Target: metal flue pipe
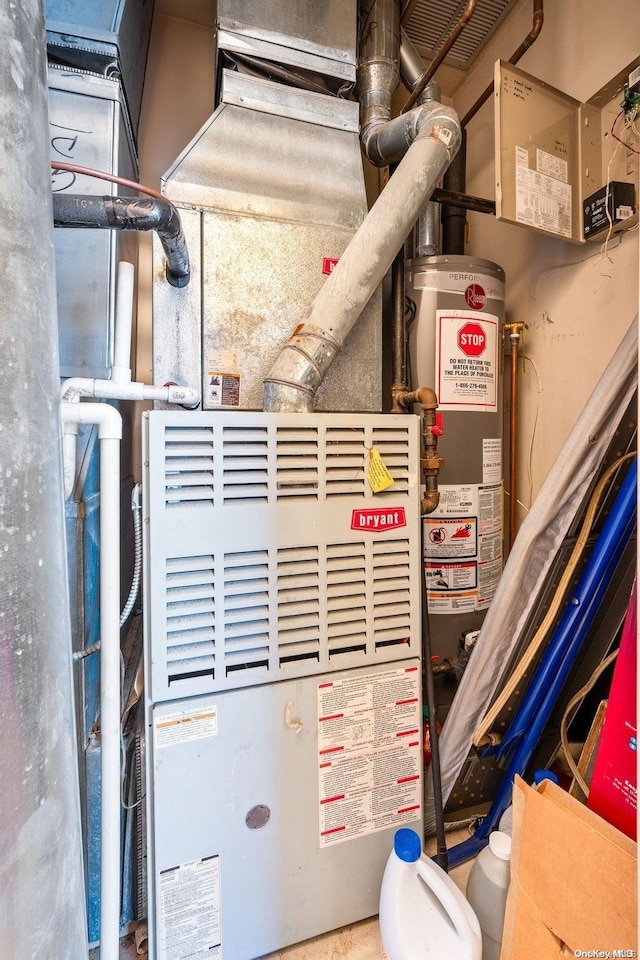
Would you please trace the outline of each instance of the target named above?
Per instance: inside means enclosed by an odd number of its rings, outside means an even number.
[[[0,822],[0,951],[3,957],[45,960],[80,960],[87,957],[87,942],[78,773],[74,725],[70,619],[67,588],[58,395],[59,372],[49,148],[45,40],[43,0],[0,4],[0,37],[3,53],[0,62],[0,163],[3,197],[0,239],[5,264],[0,289],[0,349],[4,369],[0,382],[0,579],[0,779],[3,801]]]
[[[438,104],[428,104],[418,110],[417,134],[387,185],[347,247],[333,271],[318,293],[307,314],[277,358],[264,383],[264,409],[273,412],[313,412],[315,393],[353,326],[386,273],[438,181],[459,149],[461,134],[457,116],[451,108]],[[401,145],[401,134],[411,115],[381,125],[383,132],[393,127],[392,137],[386,143],[390,148]]]

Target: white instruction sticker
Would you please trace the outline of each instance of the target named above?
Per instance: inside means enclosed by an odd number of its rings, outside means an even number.
[[[221,960],[220,885],[219,856],[210,856],[161,871],[159,877],[159,923],[160,933],[159,954],[160,960]]]
[[[156,715],[154,719],[155,731],[155,747],[162,747],[205,738],[217,735],[217,709],[215,705],[211,705],[204,707]]]
[[[499,323],[497,316],[472,311],[450,310],[437,310],[436,316],[436,390],[439,400],[439,409],[446,410],[497,412],[498,333]]]
[[[483,441],[483,483],[486,484],[498,483],[502,481],[502,440],[499,438],[485,438]]]
[[[536,153],[536,164],[538,172],[546,175],[566,183],[568,180],[568,164],[566,160],[554,154],[550,154],[537,148]]]
[[[423,519],[425,530],[424,571],[427,587],[430,613],[439,614],[453,614],[487,609],[494,594],[502,571],[502,482],[478,485],[444,485],[440,487],[440,503],[436,510]]]
[[[321,848],[387,828],[417,821],[421,814],[421,787],[422,743],[419,689],[420,679],[419,666],[412,665],[379,673],[354,676],[318,684],[317,696],[318,710],[319,838]]]
[[[207,364],[204,388],[205,398],[205,407],[210,408],[229,406],[238,407],[240,402],[240,378],[238,358],[236,354],[228,351],[218,352],[207,355]]]
[[[529,163],[528,156],[528,149],[516,146],[516,165],[520,165],[528,167]]]
[[[516,221],[561,236],[571,237],[571,229],[572,189],[570,184],[516,164]]]

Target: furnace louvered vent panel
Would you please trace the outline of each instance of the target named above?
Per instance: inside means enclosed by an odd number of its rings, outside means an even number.
[[[354,543],[328,545],[326,563],[327,627],[327,642],[329,659],[334,661],[346,654],[367,655],[367,571],[366,544],[362,542]]]
[[[295,427],[277,427],[276,432],[276,485],[278,502],[293,498],[318,499],[319,474],[318,459],[318,432],[316,427],[299,428]]]
[[[185,426],[167,426],[165,430],[165,451],[164,466],[165,488],[165,502],[168,507],[177,506],[211,505],[213,501],[214,479],[214,457],[213,430],[209,427],[191,427]]]
[[[392,487],[380,493],[377,497],[394,498],[399,494],[408,492],[410,481],[410,465],[408,435],[409,431],[407,427],[397,426],[374,428],[372,434],[373,446],[380,454],[395,483]]]
[[[277,626],[279,665],[303,661],[320,662],[320,596],[319,551],[317,546],[281,548],[277,552]]]
[[[222,495],[225,503],[234,503],[240,501],[266,502],[268,497],[268,432],[266,428],[246,426],[222,427]]]
[[[166,560],[166,670],[169,683],[196,677],[215,677],[215,592],[214,561],[211,555]]]
[[[154,702],[351,667],[415,656],[420,650],[419,449],[419,419],[374,415],[283,415],[252,413],[175,413],[156,411],[145,417],[145,581],[147,593],[146,639],[149,688]],[[395,483],[386,492],[375,496],[365,476],[370,449],[379,451]]]
[[[326,492],[328,497],[362,497],[366,494],[365,486],[366,482],[365,471],[367,452],[365,441],[365,431],[363,427],[347,426],[343,427],[328,427],[326,433]]]
[[[389,541],[378,541],[373,543],[373,611],[374,623],[373,634],[376,649],[408,643],[411,632],[411,562],[410,542],[407,538]]]

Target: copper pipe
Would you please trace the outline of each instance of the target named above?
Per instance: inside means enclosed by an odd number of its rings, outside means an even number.
[[[509,550],[513,547],[517,532],[517,495],[518,491],[517,476],[518,430],[518,386],[519,374],[518,370],[519,348],[522,332],[524,327],[523,323],[513,322],[504,325],[504,330],[509,332],[510,348],[510,431],[509,442],[510,446],[509,461]]]
[[[515,65],[529,47],[533,45],[540,33],[542,28],[544,19],[543,0],[534,0],[533,7],[533,22],[531,30],[509,60],[509,63]],[[485,90],[462,119],[461,124],[463,129],[493,93],[494,89],[493,81]]]
[[[477,0],[468,0],[454,27],[425,71],[401,110],[402,114],[412,108],[431,79],[435,74],[455,42],[473,15]]]
[[[413,391],[399,390],[395,384],[392,390],[394,407],[398,406],[402,409],[407,410],[417,403],[422,406],[422,439],[423,455],[420,462],[425,484],[425,494],[421,501],[421,514],[425,515],[434,511],[437,507],[439,502],[438,477],[439,471],[444,467],[444,459],[439,455],[437,447],[438,437],[443,432],[436,422],[436,411],[438,404],[437,395],[430,387],[420,387]]]

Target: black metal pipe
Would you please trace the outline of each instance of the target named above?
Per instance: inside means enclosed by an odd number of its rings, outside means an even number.
[[[123,197],[70,195],[66,193],[55,193],[53,197],[54,226],[69,228],[89,228],[140,231],[155,231],[160,239],[167,260],[166,277],[171,286],[180,288],[188,285],[190,278],[189,257],[178,211],[169,201],[150,197]]]
[[[464,255],[466,229],[466,213],[463,207],[444,204],[441,210],[442,234],[442,254],[447,255]],[[443,179],[443,189],[461,194],[465,194],[466,182],[466,134],[464,129],[460,149],[445,173]]]
[[[421,580],[422,615],[422,667],[424,696],[429,716],[428,717],[431,755],[431,771],[433,783],[434,812],[436,835],[436,861],[444,871],[448,873],[448,854],[446,845],[439,746],[437,727],[435,688],[433,669],[431,638],[428,607],[427,588],[424,569],[421,564],[420,574]],[[421,519],[421,558],[425,553],[425,526]]]
[[[404,247],[402,247],[393,261],[391,275],[392,289],[392,390],[403,388],[407,390],[406,377],[406,331],[405,308],[405,272]],[[407,412],[404,408],[392,409],[392,412]]]
[[[463,209],[495,216],[496,210],[496,206],[495,201],[475,196],[444,189],[436,188],[431,195],[430,201]]]

